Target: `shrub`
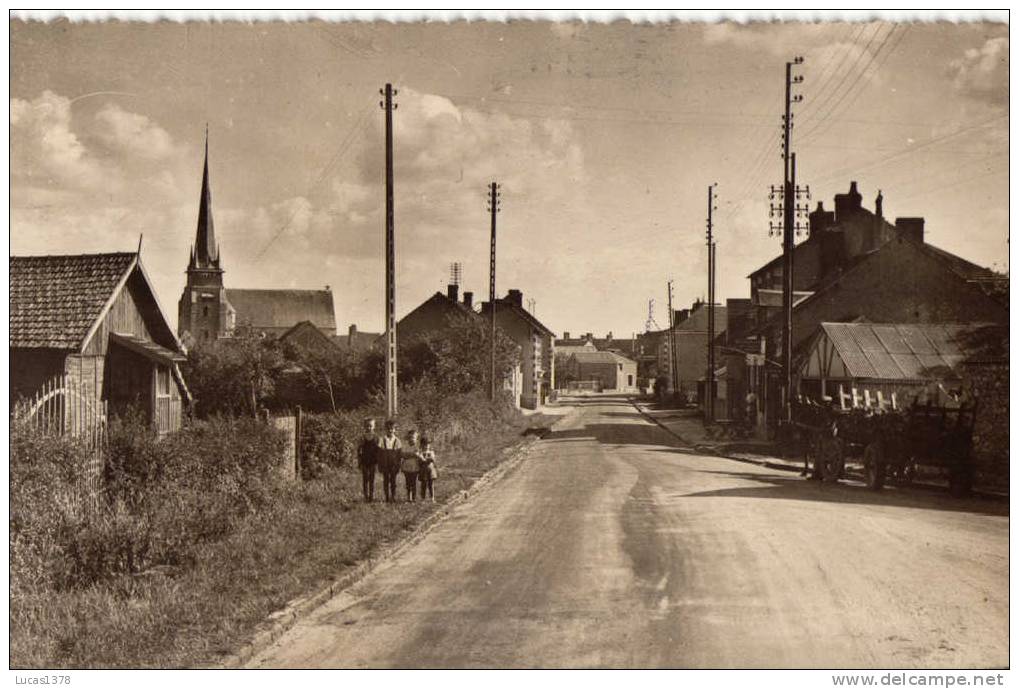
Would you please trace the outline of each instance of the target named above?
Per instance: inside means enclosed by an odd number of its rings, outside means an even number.
[[[86,511],[80,500],[78,480],[89,451],[71,439],[50,437],[25,428],[11,429],[11,515],[10,538],[13,583],[34,588],[62,588],[85,585],[124,574],[135,573],[155,564],[184,564],[191,561],[195,544],[225,537],[246,518],[265,507],[279,486],[285,434],[253,419],[211,419],[159,440],[148,428],[132,417],[111,422],[104,499],[96,510]]]

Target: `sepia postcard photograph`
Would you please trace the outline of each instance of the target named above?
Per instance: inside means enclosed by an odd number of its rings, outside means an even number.
[[[85,13],[9,12],[9,672],[18,684],[88,684],[89,670],[618,669],[716,670],[642,678],[671,687],[763,682],[764,686],[1006,686],[1009,666],[1009,12],[950,15],[856,11],[736,13],[530,11]],[[337,674],[225,673],[120,673],[101,686],[190,681],[201,686],[289,681],[336,686]],[[394,682],[485,682],[466,672],[392,678]]]

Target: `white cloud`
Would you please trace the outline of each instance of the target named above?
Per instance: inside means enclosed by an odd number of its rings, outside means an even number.
[[[112,103],[107,105],[97,113],[95,117],[98,127],[96,133],[100,140],[113,149],[125,155],[134,156],[149,161],[156,161],[166,159],[176,151],[169,134],[146,116],[126,111]]]
[[[954,75],[954,86],[961,92],[998,105],[1008,105],[1009,37],[997,37],[989,39],[979,48],[968,49],[961,58],[953,60],[950,64],[950,70]]]
[[[10,102],[11,134],[11,159],[12,185],[72,187],[82,189],[93,188],[103,180],[102,165],[87,152],[85,147],[71,127],[71,103],[69,99],[47,90],[31,101],[12,98]]]

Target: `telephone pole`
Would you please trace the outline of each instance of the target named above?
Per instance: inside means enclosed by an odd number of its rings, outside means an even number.
[[[714,346],[715,330],[715,246],[713,234],[713,211],[716,210],[714,190],[717,184],[713,184],[708,186],[707,240],[708,258],[708,331],[707,354],[708,368],[706,377],[705,394],[705,410],[707,423],[715,422],[715,350]]]
[[[771,201],[780,190],[783,201],[777,205],[771,203],[771,216],[782,215],[781,223],[769,223],[769,234],[773,236],[781,231],[783,240],[783,302],[782,362],[784,382],[783,419],[791,422],[792,414],[793,375],[792,366],[792,311],[794,303],[794,269],[793,254],[795,238],[805,227],[797,221],[801,215],[809,210],[808,206],[799,206],[797,201],[804,193],[809,200],[809,187],[801,189],[795,185],[795,155],[792,151],[793,104],[802,102],[802,95],[793,94],[793,86],[803,82],[803,77],[792,73],[794,67],[803,64],[803,57],[796,57],[785,65],[785,111],[783,118],[782,152],[784,169],[784,177],[781,190],[772,185],[770,196]]]
[[[497,394],[496,367],[496,217],[500,209],[500,185],[493,181],[489,186],[488,209],[490,213],[491,232],[489,301],[491,313],[491,380],[490,399],[495,402]]]
[[[397,107],[392,100],[397,93],[388,82],[380,92],[385,98],[379,103],[385,112],[385,154],[386,176],[386,218],[385,229],[386,251],[386,285],[385,289],[386,307],[386,336],[387,342],[385,362],[386,370],[386,387],[387,419],[395,418],[397,411],[397,367],[395,304],[395,249],[393,159],[392,112]]]
[[[668,284],[669,329],[668,344],[669,342],[670,369],[670,375],[674,396],[679,393],[678,371],[676,345],[675,320],[675,313],[673,307],[673,281],[669,279]]]

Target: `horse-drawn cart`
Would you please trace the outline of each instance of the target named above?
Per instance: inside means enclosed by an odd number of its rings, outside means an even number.
[[[836,481],[844,475],[846,458],[853,457],[862,460],[867,487],[879,490],[889,475],[901,483],[910,483],[916,475],[918,466],[940,467],[947,472],[952,495],[966,495],[972,486],[973,472],[971,452],[975,405],[965,403],[946,405],[915,404],[902,411],[896,404],[867,406],[826,404],[804,399],[793,404],[793,427],[801,441],[806,461],[812,465],[811,476],[817,479]]]

